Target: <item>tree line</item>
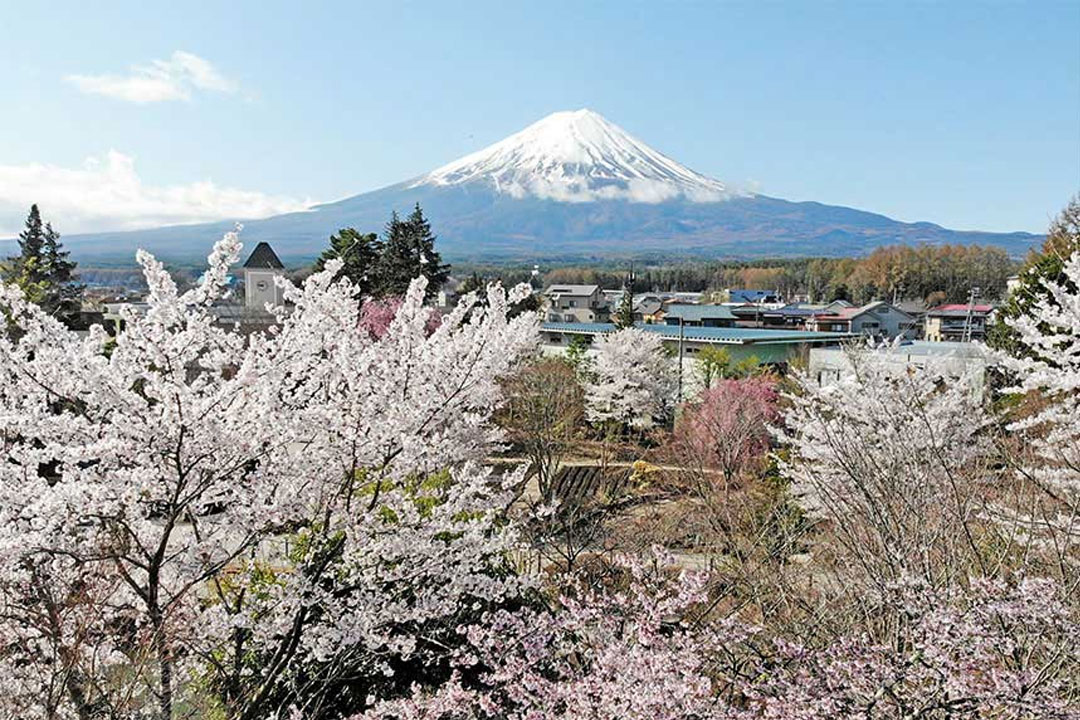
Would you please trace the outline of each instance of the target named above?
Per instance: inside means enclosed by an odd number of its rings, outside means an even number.
[[[1004,296],[1007,278],[1016,271],[1017,265],[1003,249],[987,246],[935,245],[895,245],[879,248],[862,258],[813,258],[746,261],[708,261],[635,269],[633,285],[634,292],[662,291],[718,292],[728,288],[753,288],[779,291],[786,298],[805,296],[816,302],[828,302],[839,298],[862,304],[876,299],[893,300],[921,300],[929,304],[964,301],[972,287],[979,287],[984,298],[996,299]],[[578,266],[552,269],[544,275],[545,283],[597,284],[607,289],[622,288],[626,275],[625,270]]]

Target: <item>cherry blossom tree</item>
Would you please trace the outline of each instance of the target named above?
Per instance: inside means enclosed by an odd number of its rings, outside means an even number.
[[[281,333],[267,341],[251,366],[269,393],[265,404],[278,408],[307,476],[296,516],[287,572],[274,572],[267,591],[265,563],[255,556],[248,565],[246,584],[222,586],[217,622],[237,632],[221,666],[229,686],[242,688],[229,703],[237,717],[258,717],[270,707],[297,707],[305,717],[319,717],[327,706],[334,711],[365,703],[366,693],[378,691],[378,677],[390,677],[406,663],[434,665],[446,646],[442,637],[462,620],[457,615],[516,594],[524,582],[503,567],[516,534],[498,516],[509,499],[489,472],[478,466],[502,435],[488,420],[502,398],[498,380],[536,344],[535,317],[506,318],[508,297],[498,286],[489,287],[487,307],[475,307],[475,296],[466,297],[432,334],[422,279],[414,283],[386,333],[377,342],[357,329],[358,320],[348,283],[317,274],[301,289],[285,289],[293,310],[281,319]],[[507,486],[518,486],[521,474],[506,479]],[[222,648],[212,648],[206,658],[221,657]],[[253,652],[256,662],[235,662]]]
[[[751,718],[731,704],[732,681],[725,680],[722,666],[726,648],[735,646],[755,631],[736,620],[703,625],[694,619],[692,609],[705,602],[707,577],[701,573],[682,573],[673,580],[637,559],[622,560],[631,579],[627,588],[595,589],[581,583],[569,584],[554,607],[528,607],[518,611],[500,610],[486,615],[481,622],[463,630],[470,643],[457,655],[453,678],[433,692],[418,686],[409,698],[380,703],[356,720],[572,720],[577,718],[682,720],[688,718]]]
[[[590,369],[591,376],[585,386],[587,417],[592,422],[612,422],[636,429],[647,429],[669,417],[674,399],[676,373],[673,362],[666,352],[659,335],[631,327],[599,337],[594,343],[595,357]]]
[[[771,441],[770,428],[778,418],[777,402],[778,396],[773,379],[761,377],[736,380],[722,380],[705,390],[696,400],[685,407],[675,426],[675,441],[677,455],[684,463],[703,469],[719,469],[723,475],[726,484],[764,460]]]
[[[784,427],[778,437],[791,447],[791,457],[780,465],[802,507],[813,517],[828,521],[845,558],[840,567],[877,584],[901,579],[907,574],[934,574],[940,567],[927,564],[928,555],[949,563],[963,556],[971,563],[977,555],[973,523],[984,507],[978,491],[989,453],[988,442],[981,432],[990,420],[983,409],[976,376],[945,360],[916,367],[899,358],[886,347],[850,347],[846,352],[850,368],[834,381],[821,381],[805,372],[793,375],[797,390],[785,395]]]
[[[876,622],[888,628],[888,642],[859,633],[832,638],[817,648],[765,635],[765,630],[730,617],[704,622],[695,612],[708,598],[703,574],[686,573],[665,580],[636,560],[629,563],[632,579],[627,588],[569,586],[556,605],[494,611],[462,631],[469,639],[455,658],[455,673],[437,688],[415,686],[409,697],[381,702],[353,720],[568,720],[572,718],[689,720],[778,720],[900,718],[1073,720],[1080,689],[1076,683],[1079,624],[1064,600],[1062,586],[1047,579],[975,580],[968,589],[938,590],[912,579],[889,584],[873,610]]]
[[[225,292],[228,267],[239,256],[239,237],[232,232],[216,245],[201,284],[182,295],[158,261],[139,253],[149,291],[147,312],[124,309],[124,327],[113,341],[97,326],[85,338],[70,332],[8,286],[0,287],[0,303],[10,328],[0,339],[0,438],[6,459],[0,474],[0,713],[21,717],[174,716],[179,705],[215,695],[229,717],[260,717],[281,707],[306,708],[316,717],[325,698],[310,687],[336,688],[327,668],[386,675],[397,662],[437,647],[439,623],[517,592],[522,582],[500,568],[514,532],[495,518],[503,500],[499,480],[475,464],[500,437],[488,418],[501,399],[497,379],[536,343],[534,318],[506,319],[506,293],[491,287],[486,308],[469,313],[469,300],[431,332],[422,279],[414,283],[381,341],[361,330],[354,289],[331,262],[299,288],[288,286],[276,331],[247,338],[217,326],[209,306]]]
[[[966,718],[984,720],[999,718],[1072,720],[1078,716],[1076,711],[1080,690],[1075,681],[1080,668],[1080,624],[1065,602],[1064,588],[1051,579],[1020,579],[1015,581],[976,579],[968,589],[935,590],[925,583],[907,580],[890,585],[878,609],[878,621],[889,627],[888,642],[863,635],[841,637],[816,650],[781,640],[773,667],[762,673],[763,681],[746,689],[764,720],[800,720],[804,718]]]
[[[1023,470],[1051,500],[1049,507],[1022,519],[1038,535],[1051,530],[1066,547],[1075,546],[1080,534],[1080,393],[1080,306],[1080,253],[1075,253],[1065,261],[1062,281],[1044,280],[1046,295],[1038,297],[1028,312],[1007,321],[1027,351],[1020,358],[1001,354],[1000,359],[1014,374],[1017,379],[1013,392],[1040,394],[1046,401],[1041,409],[1011,425],[1009,429],[1029,441],[1041,461]],[[1068,558],[1069,552],[1060,553],[1060,557]]]

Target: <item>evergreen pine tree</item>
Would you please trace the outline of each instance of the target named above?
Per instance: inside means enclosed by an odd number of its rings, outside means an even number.
[[[623,282],[623,291],[621,299],[615,315],[613,319],[614,323],[618,329],[622,329],[632,327],[634,323],[633,308],[633,287],[635,279],[632,263],[630,270]]]
[[[80,298],[84,287],[76,282],[74,272],[77,264],[69,259],[70,253],[62,249],[60,234],[53,229],[50,223],[46,223],[42,251],[42,263],[48,290],[48,295],[42,306],[68,323],[76,316],[81,308]]]
[[[422,274],[428,279],[426,299],[432,299],[449,276],[449,266],[442,263],[441,257],[434,248],[436,238],[420,207],[417,203],[412,213],[403,221],[394,211],[386,229],[384,245],[378,264],[377,292],[383,296],[400,296],[406,292],[411,281]]]
[[[25,275],[29,282],[37,283],[45,280],[45,272],[42,257],[45,240],[45,236],[42,219],[37,205],[33,204],[26,219],[24,232],[20,233],[18,242],[21,254],[16,258],[11,259],[18,268],[17,274]]]
[[[622,296],[614,319],[614,323],[618,329],[632,327],[634,323],[633,310],[633,293],[628,285],[624,287]]]
[[[315,271],[321,271],[329,260],[341,259],[343,264],[340,274],[348,278],[360,291],[361,299],[373,295],[377,279],[377,267],[382,249],[382,245],[375,233],[362,234],[353,228],[342,228],[337,234],[330,237],[330,247],[322,252],[314,267]]]
[[[375,293],[378,297],[399,296],[405,292],[411,279],[412,264],[408,260],[404,225],[397,212],[393,211],[390,219],[384,229],[382,247],[376,266]]]
[[[24,230],[19,236],[20,255],[9,259],[4,268],[3,281],[14,283],[23,289],[28,298],[40,305],[43,309],[69,324],[75,319],[80,308],[79,298],[83,288],[75,282],[74,272],[76,264],[62,248],[59,234],[47,223],[43,223],[38,206],[33,204],[26,221]]]

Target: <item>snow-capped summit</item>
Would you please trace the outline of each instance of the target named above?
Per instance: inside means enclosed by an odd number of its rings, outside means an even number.
[[[700,257],[852,256],[892,243],[995,244],[1018,256],[1041,238],[1023,233],[1004,234],[951,231],[929,223],[904,223],[867,212],[813,202],[794,202],[740,191],[694,171],[657,152],[591,110],[555,113],[496,144],[419,177],[294,213],[244,223],[244,243],[269,242],[286,262],[311,259],[325,248],[326,238],[338,228],[355,228],[363,232],[378,231],[392,211],[407,212],[419,203],[437,231],[439,250],[447,260],[528,259],[530,263],[546,258],[668,256],[684,252]],[[77,258],[129,259],[140,246],[171,260],[191,262],[234,224],[223,222],[122,233],[107,233],[73,239]]]
[[[591,109],[554,113],[497,143],[445,165],[418,179],[412,186],[449,186],[481,182],[500,192],[516,198],[535,197],[571,202],[619,199],[635,202],[655,203],[682,197],[695,202],[715,202],[729,198],[734,194],[721,182],[700,174],[654,150]]]

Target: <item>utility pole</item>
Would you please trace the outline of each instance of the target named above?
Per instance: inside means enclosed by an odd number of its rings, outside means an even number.
[[[962,342],[970,342],[972,333],[972,319],[975,299],[981,294],[981,289],[974,285],[970,290],[963,334],[962,335]]]
[[[678,391],[677,400],[681,403],[683,399],[683,358],[684,336],[684,320],[680,315],[679,322],[678,362]]]

